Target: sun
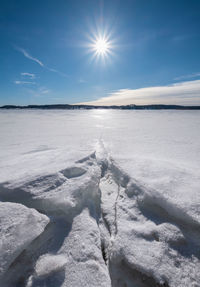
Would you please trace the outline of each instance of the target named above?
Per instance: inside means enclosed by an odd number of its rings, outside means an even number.
[[[116,40],[116,38],[113,38],[113,33],[111,29],[103,29],[97,28],[99,29],[91,29],[91,31],[87,34],[88,42],[83,45],[87,48],[87,53],[90,54],[90,61],[99,62],[99,63],[108,64],[112,61],[113,56],[115,56]]]
[[[100,55],[104,55],[109,52],[109,43],[105,38],[99,37],[94,44],[94,49],[96,53]]]
[[[109,37],[102,33],[103,34],[97,34],[90,38],[91,41],[89,45],[89,52],[91,52],[93,54],[92,59],[101,60],[108,60],[109,56],[112,54],[112,50],[113,46],[112,47],[112,42]]]

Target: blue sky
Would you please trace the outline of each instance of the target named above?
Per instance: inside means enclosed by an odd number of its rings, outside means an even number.
[[[185,1],[173,0],[164,1],[156,0],[65,0],[44,0],[40,1],[5,0],[1,2],[0,19],[0,69],[1,73],[0,82],[0,105],[9,104],[15,104],[24,105],[29,104],[82,103],[87,102],[101,104],[132,104],[170,103],[195,105],[200,104],[200,1],[196,0]],[[103,34],[107,36],[110,43],[110,53],[104,58],[103,56],[95,57],[95,51],[91,51],[92,40]]]

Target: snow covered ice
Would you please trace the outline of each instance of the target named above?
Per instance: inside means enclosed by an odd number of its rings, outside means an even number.
[[[86,110],[69,111],[12,110],[0,112],[0,287],[69,287],[94,286],[105,287],[190,286],[200,286],[200,176],[199,170],[200,162],[200,111],[142,111]]]

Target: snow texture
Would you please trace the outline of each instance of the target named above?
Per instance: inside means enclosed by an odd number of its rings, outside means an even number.
[[[83,286],[108,287],[147,287],[164,286],[177,287],[200,286],[200,177],[198,168],[200,163],[200,136],[198,132],[200,121],[199,111],[92,111],[34,111],[0,111],[1,154],[0,160],[0,287],[79,287]]]

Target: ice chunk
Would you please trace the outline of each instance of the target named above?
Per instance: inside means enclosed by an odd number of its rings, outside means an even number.
[[[65,282],[64,286],[73,287],[89,286],[98,287],[107,287],[111,286],[111,284],[107,266],[105,264],[101,250],[100,234],[98,226],[95,218],[91,214],[92,209],[85,208],[80,214],[75,217],[73,221],[72,228],[68,236],[63,243],[59,253],[64,254],[68,257],[68,261],[66,265],[65,278]]]
[[[65,256],[61,255],[57,255],[45,254],[46,255],[42,255],[38,260],[35,267],[35,276],[38,277],[43,277],[49,275],[62,269],[63,269],[67,262],[67,258]]]
[[[0,279],[12,263],[19,254],[37,237],[43,232],[45,227],[49,221],[48,217],[40,213],[33,209],[30,209],[20,204],[4,202],[0,202]]]

